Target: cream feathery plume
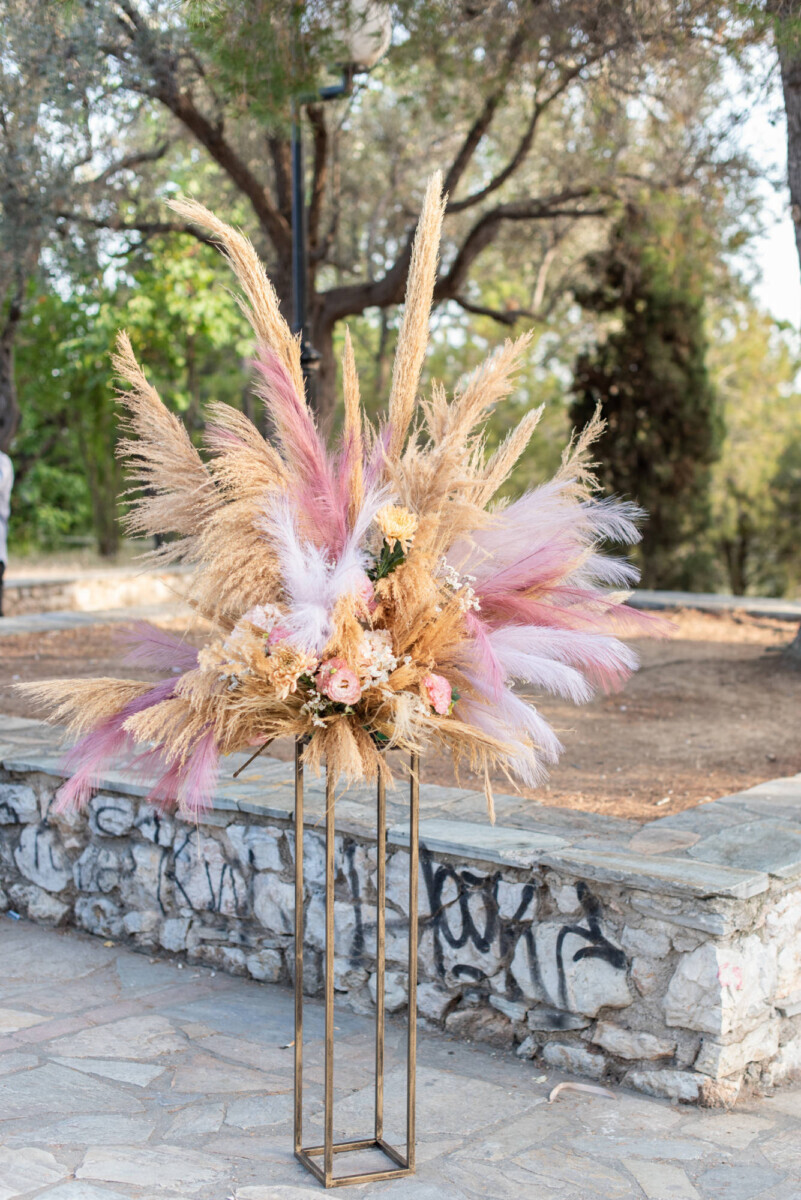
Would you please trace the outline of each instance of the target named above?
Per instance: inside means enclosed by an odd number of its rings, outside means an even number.
[[[95,678],[78,678],[28,682],[17,684],[17,689],[32,697],[48,711],[48,720],[55,724],[63,724],[71,735],[83,735],[103,721],[121,712],[127,704],[145,695],[154,688],[151,683],[105,677]]]
[[[278,453],[244,414],[227,404],[215,402],[208,406],[207,413],[210,419],[204,434],[204,443],[212,458],[209,468],[216,481],[235,499],[263,497],[264,492],[287,487],[287,474],[285,464]]]
[[[436,275],[441,228],[447,199],[442,194],[442,174],[438,170],[429,178],[412,250],[403,317],[398,338],[388,410],[390,437],[388,451],[390,459],[395,459],[400,455],[414,412],[420,375],[428,343],[428,325]]]
[[[487,357],[483,363],[470,375],[464,388],[455,398],[446,411],[436,410],[436,419],[441,428],[432,429],[432,435],[436,441],[444,440],[446,436],[462,445],[485,414],[512,391],[514,384],[514,376],[519,367],[519,360],[531,341],[532,333],[527,331],[515,340],[507,339],[501,347]]]
[[[281,313],[277,295],[251,242],[244,234],[228,225],[197,201],[185,196],[171,199],[167,202],[171,209],[194,224],[206,229],[217,238],[246,295],[248,303],[240,301],[240,305],[259,340],[276,354],[289,376],[299,397],[306,396],[300,360],[300,341],[294,337]]]
[[[503,441],[487,463],[482,476],[474,485],[470,498],[479,507],[485,507],[506,480],[526,448],[541,418],[545,408],[544,404],[529,411]]]
[[[449,405],[440,385],[435,384],[430,399],[422,405],[426,428],[432,444],[422,449],[411,440],[400,462],[389,469],[400,496],[420,513],[438,513],[447,499],[448,516],[442,515],[436,544],[442,545],[471,525],[480,524],[482,505],[473,498],[484,476],[483,457],[483,439],[473,433],[488,411],[511,392],[520,357],[529,345],[531,335],[527,333],[515,340],[508,340],[482,363],[468,378],[464,387]]]
[[[343,377],[343,391],[345,415],[344,430],[344,443],[350,470],[349,477],[349,518],[351,529],[362,506],[364,497],[362,424],[359,381],[349,329],[346,328],[344,348],[342,359]]]
[[[601,414],[602,410],[599,402],[590,421],[579,433],[574,430],[569,443],[563,451],[561,465],[554,477],[554,481],[572,480],[577,491],[593,490],[596,485],[595,469],[598,464],[591,459],[590,452],[591,448],[601,435],[606,427],[606,421]]]
[[[124,520],[130,533],[149,535],[175,532],[184,535],[182,539],[165,545],[150,555],[166,562],[184,555],[194,542],[196,534],[208,518],[222,504],[222,498],[180,419],[166,408],[155,389],[148,381],[135,357],[127,333],[119,332],[117,340],[117,352],[111,357],[117,374],[131,389],[118,388],[119,400],[128,412],[121,425],[128,436],[121,439],[116,450],[118,457],[128,459],[127,473],[132,485],[127,494],[136,496]]]

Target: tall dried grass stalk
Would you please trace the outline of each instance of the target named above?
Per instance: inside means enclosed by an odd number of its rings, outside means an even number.
[[[116,454],[127,461],[130,488],[125,495],[133,499],[124,520],[127,531],[134,536],[175,532],[184,535],[181,540],[163,546],[154,556],[168,562],[191,551],[197,531],[222,502],[209,471],[192,444],[184,424],[165,407],[156,390],[147,380],[135,357],[127,333],[120,332],[117,339],[117,351],[112,360],[118,378],[130,387],[118,387],[118,397],[127,414],[120,424],[126,435],[119,441]]]
[[[343,377],[343,394],[345,415],[344,426],[344,442],[349,468],[348,488],[349,492],[349,519],[352,526],[364,502],[362,416],[359,381],[350,333],[346,327],[342,361]]]
[[[447,197],[442,196],[442,174],[436,171],[428,182],[412,251],[405,301],[404,313],[398,338],[388,410],[390,432],[389,455],[390,461],[400,454],[415,411],[420,375],[428,343],[428,325],[436,277],[440,236]]]
[[[239,302],[259,341],[277,355],[292,381],[298,395],[303,396],[305,391],[300,358],[300,342],[292,334],[281,312],[277,295],[251,242],[244,234],[228,225],[197,201],[187,197],[178,197],[168,201],[169,206],[178,214],[194,224],[209,231],[219,242],[239,281],[246,298]]]

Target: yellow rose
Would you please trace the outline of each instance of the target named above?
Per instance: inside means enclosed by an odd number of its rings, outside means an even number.
[[[418,519],[414,514],[404,507],[392,505],[386,505],[377,512],[375,520],[385,540],[392,546],[398,542],[404,554],[408,553],[408,550],[418,526]]]

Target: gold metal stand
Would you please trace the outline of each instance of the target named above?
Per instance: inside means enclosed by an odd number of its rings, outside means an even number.
[[[332,777],[326,776],[326,877],[324,1137],[323,1145],[302,1146],[303,995],[304,884],[303,877],[303,784],[302,743],[297,741],[295,759],[295,1039],[294,1156],[327,1188],[385,1180],[415,1173],[415,1107],[417,952],[418,813],[419,805],[419,755],[411,757],[408,1006],[406,1130],[405,1156],[384,1139],[385,967],[386,796],[383,780],[377,783],[377,887],[375,1095],[374,1135],[360,1140],[334,1143],[333,1136],[334,1028],[334,960],[335,798]],[[334,1154],[379,1149],[394,1165],[385,1169],[333,1177]],[[322,1168],[314,1158],[322,1158]]]

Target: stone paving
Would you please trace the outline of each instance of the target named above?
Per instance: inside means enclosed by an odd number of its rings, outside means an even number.
[[[292,996],[284,989],[153,958],[73,932],[58,932],[0,915],[0,1200],[108,1200],[192,1197],[201,1200],[303,1200],[323,1194],[291,1154],[292,1070]],[[385,1195],[395,1200],[519,1199],[562,1200],[795,1200],[801,1197],[801,1088],[743,1100],[730,1112],[690,1109],[618,1089],[614,1097],[565,1090],[550,1104],[549,1091],[565,1077],[492,1051],[421,1031],[418,1060],[418,1172],[415,1178],[340,1190],[339,1196]],[[371,1107],[371,1021],[343,1010],[337,1014],[336,1137],[358,1135],[369,1122]],[[310,1138],[320,1135],[321,1006],[307,1001],[307,1125]],[[387,1095],[402,1097],[403,1025],[389,1022]]]
[[[157,621],[186,617],[190,610],[180,601],[85,611],[61,610],[31,613],[15,616],[8,616],[0,620],[0,638],[26,634],[68,630],[94,625],[125,624],[141,620]]]

